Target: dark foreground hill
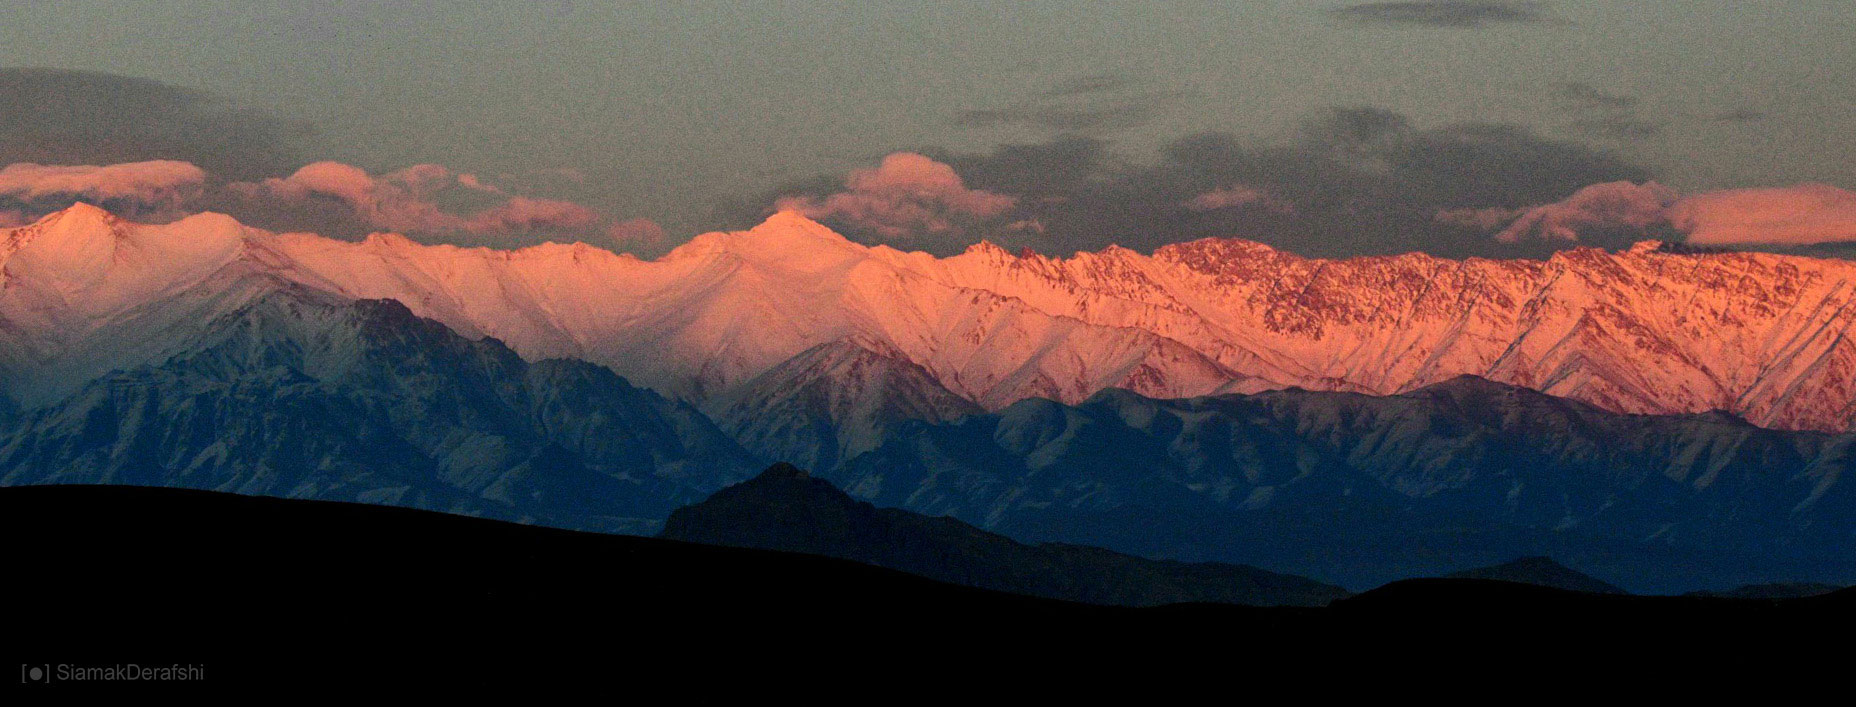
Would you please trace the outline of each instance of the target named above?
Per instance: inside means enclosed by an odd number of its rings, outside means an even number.
[[[1687,596],[1745,599],[1791,599],[1818,596],[1836,592],[1843,588],[1828,584],[1800,582],[1772,583],[1749,585],[1723,590],[1704,590],[1687,593]]]
[[[787,464],[777,464],[751,480],[725,488],[703,502],[674,511],[659,537],[716,545],[770,549],[847,559],[961,585],[1091,604],[1143,606],[1189,603],[1222,603],[1258,606],[1323,606],[1350,593],[1340,587],[1242,565],[1151,560],[1092,547],[1054,543],[1030,545],[978,529],[954,518],[928,516],[857,501],[830,483]]]
[[[485,683],[544,692],[566,685],[591,685],[614,697],[714,698],[722,692],[801,696],[815,702],[869,701],[886,695],[951,701],[975,695],[1093,693],[1115,688],[1157,692],[1257,680],[1307,686],[1334,674],[1348,677],[1322,690],[1373,689],[1369,676],[1443,664],[1455,670],[1563,671],[1576,662],[1582,680],[1681,656],[1746,654],[1745,646],[1800,645],[1804,636],[1848,629],[1856,599],[1849,591],[1797,600],[1614,597],[1472,580],[1429,580],[1396,584],[1321,609],[1186,605],[1141,609],[1091,606],[959,587],[832,558],[547,529],[408,509],[136,487],[55,486],[0,488],[0,529],[10,543],[0,595],[7,626],[0,661],[24,664],[204,664],[210,684],[258,683],[275,689],[348,688],[387,683],[431,689]],[[1811,653],[1783,652],[1794,665]]]
[[[1469,569],[1450,574],[1448,578],[1494,580],[1598,594],[1626,594],[1622,589],[1586,574],[1576,571],[1547,557],[1525,557],[1498,565]]]

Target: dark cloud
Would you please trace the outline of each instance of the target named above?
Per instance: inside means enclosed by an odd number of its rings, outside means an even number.
[[[1367,3],[1334,8],[1327,11],[1331,16],[1354,23],[1398,25],[1466,29],[1479,28],[1495,24],[1534,23],[1550,21],[1544,2],[1485,2],[1440,0],[1436,1]]]
[[[1103,175],[1118,169],[1110,153],[1108,142],[1100,138],[1081,136],[1064,136],[1040,143],[1002,145],[985,154],[953,154],[931,151],[931,155],[951,165],[971,184],[985,184],[992,188],[1011,186],[1008,192],[1035,200],[1060,197],[1078,192]]]
[[[1602,150],[1542,136],[1517,125],[1476,123],[1421,127],[1402,114],[1373,107],[1336,107],[1314,113],[1289,138],[1269,143],[1220,132],[1186,136],[1166,145],[1159,159],[1139,162],[1119,158],[1105,139],[1073,135],[1039,143],[1005,145],[981,154],[928,150],[922,152],[952,167],[970,188],[1017,197],[1013,210],[966,232],[1011,248],[1028,247],[1053,255],[1101,248],[1112,243],[1142,250],[1201,237],[1243,237],[1315,257],[1423,251],[1445,256],[1539,256],[1566,245],[1534,239],[1511,243],[1496,242],[1487,230],[1438,222],[1438,212],[1481,209],[1518,210],[1559,201],[1594,183],[1651,180],[1649,171]],[[841,186],[841,178],[789,183],[781,194],[823,195]],[[738,210],[734,224],[763,215],[772,198],[763,198],[752,214]],[[1212,195],[1254,195],[1254,199],[1219,199],[1220,208],[1205,208]],[[1587,245],[1617,245],[1601,238],[1584,240]],[[851,234],[865,241],[884,240],[873,234]],[[950,243],[941,252],[960,249]]]
[[[1627,142],[1651,138],[1661,134],[1662,124],[1644,118],[1640,113],[1637,98],[1606,91],[1585,83],[1575,82],[1563,82],[1554,85],[1549,94],[1559,112],[1567,118],[1566,127],[1574,132],[1616,142]]]
[[[1600,116],[1592,118],[1576,119],[1567,124],[1573,131],[1616,142],[1630,142],[1653,138],[1661,134],[1662,128],[1661,124],[1629,118]]]
[[[1002,108],[965,111],[954,118],[953,123],[959,127],[978,128],[1005,126],[1026,126],[1054,132],[1089,134],[1117,131],[1145,124],[1154,118],[1159,107],[1156,102],[1139,101],[1077,107],[1042,105],[1020,105]]]
[[[36,68],[0,68],[0,165],[22,162],[59,165],[104,165],[155,160],[176,160],[196,164],[217,179],[247,179],[286,173],[303,163],[292,143],[307,130],[228,103],[205,93],[149,80],[102,73]]]
[[[1157,117],[1162,109],[1188,94],[1180,91],[1150,89],[1138,90],[1140,85],[1132,77],[1105,74],[1073,78],[1034,93],[1034,98],[1005,106],[964,111],[954,116],[951,122],[956,126],[968,128],[1027,127],[1046,132],[1066,134],[1105,134],[1143,125]]]

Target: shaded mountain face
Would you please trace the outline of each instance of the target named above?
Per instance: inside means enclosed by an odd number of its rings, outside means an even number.
[[[532,521],[572,528],[641,532],[651,530],[671,509],[748,475],[752,459],[697,410],[630,385],[608,370],[582,362],[555,360],[527,363],[495,340],[469,341],[391,301],[350,302],[282,287],[204,325],[215,340],[200,350],[98,379],[62,402],[21,414],[0,443],[0,484],[94,483],[175,486],[263,495],[371,502]]]
[[[1622,589],[1567,567],[1547,557],[1528,557],[1497,565],[1477,568],[1451,573],[1447,578],[1491,580],[1532,585],[1572,591],[1599,594],[1625,594]]]
[[[950,518],[932,517],[857,501],[827,482],[789,465],[777,464],[751,480],[724,489],[703,502],[673,512],[660,537],[707,544],[780,550],[855,560],[954,584],[1084,603],[1135,606],[1209,602],[1269,606],[1322,606],[1348,593],[1338,587],[1240,565],[1155,561],[1085,546],[1053,544],[1026,545]]]
[[[710,401],[706,407],[727,432],[762,459],[783,460],[804,468],[831,468],[877,446],[895,427],[909,421],[946,422],[983,411],[979,406],[943,388],[932,375],[896,351],[849,341],[836,341],[814,347]]]
[[[1856,498],[1841,478],[1851,462],[1852,437],[1763,429],[1724,415],[1656,416],[1616,415],[1582,403],[1467,377],[1396,397],[1293,391],[1165,401],[1109,390],[1076,407],[1039,399],[944,425],[908,425],[879,448],[826,475],[857,498],[934,515],[947,515],[1023,540],[1086,543],[1144,556],[1245,563],[1358,588],[1533,555],[1559,556],[1640,592],[1780,579],[1844,582],[1856,576],[1856,562],[1841,550],[1856,541]]]
[[[513,251],[427,246],[386,234],[353,244],[302,234],[269,234],[208,213],[163,226],[130,224],[80,204],[31,226],[0,232],[0,376],[21,400],[52,401],[107,370],[155,361],[177,349],[195,313],[236,305],[243,276],[255,274],[348,299],[392,299],[471,338],[494,336],[530,360],[563,357],[592,361],[672,397],[705,405],[822,346],[844,341],[917,368],[947,392],[992,411],[1034,396],[1075,404],[1107,387],[1167,398],[1294,387],[1392,394],[1470,374],[1580,400],[1617,412],[1674,413],[1722,409],[1767,427],[1848,430],[1856,401],[1856,342],[1848,335],[1856,314],[1856,263],[1770,254],[1685,252],[1647,243],[1624,253],[1571,249],[1544,261],[1445,260],[1420,254],[1329,261],[1302,258],[1247,241],[1211,239],[1167,246],[1148,256],[1119,247],[1062,258],[1010,254],[984,243],[950,259],[858,245],[794,213],[779,213],[749,232],[704,234],[654,262],[580,245],[547,245]]]

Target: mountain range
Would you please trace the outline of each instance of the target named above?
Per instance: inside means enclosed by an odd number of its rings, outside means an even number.
[[[905,425],[877,448],[824,475],[859,498],[936,515],[950,515],[1021,540],[1083,543],[1144,556],[1248,564],[1357,588],[1538,554],[1564,558],[1640,592],[1746,584],[1778,578],[1842,583],[1856,571],[1845,549],[1856,537],[1856,490],[1842,481],[1856,436],[1764,429],[1727,414],[1622,415],[1522,388],[1466,377],[1395,396],[1294,390],[1161,401],[1111,389],[1075,406],[1039,399],[951,423]]]
[[[189,487],[262,495],[370,502],[612,532],[650,532],[668,511],[753,472],[757,462],[696,409],[631,385],[603,367],[571,360],[525,361],[494,340],[470,341],[392,301],[342,302],[318,293],[285,290],[250,299],[202,324],[211,341],[163,362],[110,373],[90,382],[60,403],[23,412],[0,442],[0,482],[6,485],[83,483]]]
[[[186,321],[273,287],[291,285],[348,299],[393,299],[469,338],[495,337],[527,359],[572,358],[598,363],[646,387],[694,404],[739,405],[747,384],[783,365],[794,376],[819,345],[888,362],[873,368],[934,414],[957,414],[956,397],[992,411],[1033,396],[1074,403],[1111,386],[1161,398],[1288,388],[1394,394],[1468,374],[1633,413],[1730,412],[1769,428],[1848,430],[1856,394],[1856,345],[1849,342],[1856,263],[1743,252],[1695,252],[1650,241],[1620,253],[1579,247],[1543,260],[1447,260],[1419,254],[1328,261],[1302,258],[1242,239],[1210,239],[1165,246],[1146,256],[1120,247],[1058,259],[980,243],[949,259],[854,243],[794,212],[779,212],[751,231],[704,234],[652,262],[577,243],[506,250],[423,245],[389,233],[351,243],[307,234],[272,234],[209,212],[164,225],[133,224],[81,202],[30,225],[1,232],[0,371],[15,403],[45,402],[108,370],[159,358],[187,337]]]
[[[1017,594],[1093,604],[1148,606],[1190,603],[1219,603],[1258,606],[1323,606],[1350,593],[1338,587],[1240,565],[1151,560],[1086,546],[1057,544],[1025,545],[948,517],[932,517],[858,501],[823,480],[787,464],[776,464],[751,480],[725,488],[702,502],[673,511],[659,537],[705,544],[769,549],[841,558],[898,570],[946,582]]]
[[[357,242],[261,231],[209,213],[162,225],[134,224],[82,203],[0,237],[0,484],[101,483],[183,486],[270,495],[378,502],[609,532],[656,533],[672,510],[747,478],[771,461],[792,461],[865,502],[958,520],[1021,542],[1087,544],[1146,558],[1249,565],[1355,588],[1535,554],[1564,558],[1635,591],[1679,591],[1788,580],[1847,584],[1856,577],[1856,499],[1840,477],[1851,462],[1852,344],[1846,341],[1855,265],[1785,255],[1695,252],[1650,242],[1620,253],[1578,248],[1541,261],[1448,261],[1421,255],[1319,262],[1236,239],[1176,244],[1146,255],[1118,248],[1059,259],[978,245],[950,259],[857,244],[790,212],[746,232],[705,234],[653,262],[578,244],[507,250],[422,245],[388,234]]]

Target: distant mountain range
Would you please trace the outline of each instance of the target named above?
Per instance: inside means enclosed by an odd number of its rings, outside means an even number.
[[[746,482],[723,489],[705,501],[673,512],[659,537],[706,544],[771,549],[835,557],[898,570],[941,581],[1012,593],[1094,604],[1141,606],[1207,602],[1263,606],[1323,606],[1350,593],[1341,588],[1245,566],[1149,560],[1085,546],[1055,544],[1025,545],[947,517],[930,517],[895,509],[881,509],[853,499],[829,483],[781,463]]]
[[[854,244],[792,213],[747,232],[705,235],[650,263],[579,244],[504,251],[420,245],[386,234],[359,243],[259,231],[210,213],[159,226],[133,224],[81,204],[0,237],[0,485],[91,483],[162,485],[401,505],[589,530],[656,533],[670,514],[781,460],[797,463],[863,502],[956,520],[1021,543],[1087,545],[1150,559],[1254,566],[1357,589],[1529,556],[1552,556],[1633,591],[1674,592],[1766,582],[1856,582],[1856,491],[1843,480],[1856,438],[1847,432],[1856,357],[1845,335],[1853,264],[1762,254],[1571,250],[1548,261],[1444,261],[1420,255],[1313,262],[1240,241],[1199,241],[1143,255],[1120,249],[1062,259],[1010,255],[984,244],[948,260]]]
[[[1040,399],[942,425],[908,425],[878,448],[825,475],[855,496],[882,505],[953,516],[1021,540],[1092,544],[1143,556],[1249,564],[1358,588],[1402,577],[1434,575],[1535,554],[1567,559],[1636,591],[1665,592],[1781,579],[1846,583],[1856,570],[1846,552],[1856,528],[1856,499],[1842,478],[1852,437],[1762,429],[1727,415],[1647,416],[1613,414],[1582,403],[1466,377],[1395,397],[1292,391],[1165,401],[1110,390],[1074,407]]]
[[[528,359],[571,358],[597,363],[662,394],[697,404],[757,406],[742,387],[782,365],[798,376],[821,345],[858,348],[890,362],[864,367],[874,378],[855,382],[945,412],[953,396],[992,410],[1035,396],[1074,404],[1107,387],[1163,398],[1296,387],[1392,395],[1468,374],[1576,399],[1616,412],[1674,413],[1724,410],[1768,427],[1844,431],[1856,410],[1856,265],[1848,261],[1738,252],[1687,252],[1646,241],[1625,253],[1573,248],[1545,260],[1446,260],[1418,254],[1333,261],[1305,259],[1249,241],[1210,239],[1166,246],[1147,256],[1119,247],[1062,259],[1007,252],[984,242],[951,259],[858,245],[793,212],[778,213],[751,231],[701,235],[654,262],[586,246],[553,244],[512,251],[423,245],[386,233],[359,243],[251,229],[219,214],[202,214],[161,226],[128,223],[83,203],[24,227],[0,231],[0,378],[15,401],[35,404],[60,397],[99,373],[155,360],[185,348],[191,326],[262,291],[292,286],[346,299],[391,299],[470,338],[494,336]]]
[[[565,359],[527,363],[494,340],[470,341],[389,301],[342,302],[314,293],[286,291],[260,296],[204,325],[212,342],[158,364],[104,375],[61,403],[25,412],[0,441],[0,482],[8,485],[81,483],[177,486],[264,495],[390,504],[591,530],[650,533],[670,510],[753,473],[758,463],[695,409],[632,386],[603,367]]]

